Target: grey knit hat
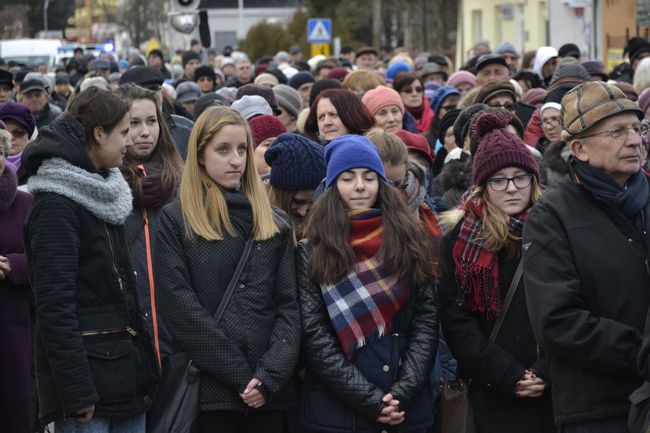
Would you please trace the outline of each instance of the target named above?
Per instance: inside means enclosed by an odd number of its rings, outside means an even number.
[[[273,93],[274,93],[279,106],[291,114],[292,116],[297,118],[303,107],[302,98],[298,91],[290,86],[282,84],[273,87]]]
[[[566,82],[576,82],[576,84],[591,80],[591,76],[583,66],[573,57],[566,57],[559,62],[550,82],[549,87],[554,87],[559,84]]]
[[[519,55],[515,47],[509,42],[503,42],[500,44],[494,49],[494,53],[497,54],[501,55],[506,54],[513,54],[518,56]]]

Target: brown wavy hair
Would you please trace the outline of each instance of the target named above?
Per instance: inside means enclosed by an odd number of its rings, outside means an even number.
[[[432,246],[430,239],[412,211],[408,209],[402,196],[394,188],[380,180],[377,201],[375,207],[381,209],[383,217],[383,237],[378,256],[390,272],[398,272],[402,275],[409,275],[416,286],[432,285],[435,280]],[[318,200],[308,216],[305,233],[312,250],[309,259],[309,279],[314,285],[335,284],[345,277],[353,268],[356,261],[354,252],[349,242],[350,230],[350,221],[335,182]]]
[[[319,133],[317,117],[317,106],[321,99],[329,99],[332,104],[336,109],[338,115],[349,134],[363,135],[376,124],[374,117],[351,90],[338,88],[340,89],[329,89],[325,90],[318,95],[312,104],[307,118],[305,124],[305,132],[315,139]]]

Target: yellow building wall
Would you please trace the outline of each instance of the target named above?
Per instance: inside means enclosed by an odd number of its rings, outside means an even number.
[[[457,65],[461,65],[471,57],[470,51],[476,42],[481,39],[487,39],[492,49],[505,40],[517,45],[517,41],[522,41],[524,51],[535,49],[546,44],[547,37],[546,32],[546,0],[525,0],[521,1],[503,0],[460,0],[459,8],[458,33],[460,37],[457,46]],[[502,5],[512,5],[516,9],[514,18],[510,20],[502,20],[500,14]],[[517,20],[516,16],[521,16],[523,22]]]

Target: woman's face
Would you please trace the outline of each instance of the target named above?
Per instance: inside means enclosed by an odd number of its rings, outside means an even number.
[[[384,162],[383,166],[387,178],[395,184],[398,188],[402,186],[406,179],[407,172],[408,166],[408,162],[397,164],[393,164],[389,162]]]
[[[336,180],[336,184],[345,207],[352,210],[356,209],[371,208],[376,203],[379,186],[379,181],[377,173],[371,170],[363,168],[356,168],[342,173]]]
[[[271,171],[271,167],[265,162],[264,155],[273,141],[274,141],[276,137],[272,137],[274,138],[269,138],[263,141],[255,148],[254,152],[255,164],[259,175],[263,175],[267,174]]]
[[[160,134],[160,127],[157,117],[156,105],[153,101],[146,99],[137,99],[132,101],[130,113],[130,127],[129,134],[132,144],[127,151],[129,156],[136,161],[142,163],[147,161],[155,149],[157,145]]]
[[[349,133],[348,129],[344,125],[336,109],[329,98],[321,98],[317,105],[317,122],[320,136],[326,140],[330,141],[341,136]]]
[[[546,108],[542,114],[542,127],[544,135],[550,143],[556,143],[560,141],[561,134],[562,128],[560,118],[560,111],[554,108]]]
[[[291,201],[290,206],[289,212],[291,217],[294,221],[298,223],[302,223],[308,214],[312,207],[314,199],[314,191],[310,190],[300,190],[296,191]]]
[[[454,134],[453,127],[450,127],[446,130],[445,135],[443,141],[443,145],[444,147],[448,152],[452,150],[457,147]]]
[[[411,84],[405,87],[400,91],[400,95],[403,103],[407,107],[416,109],[422,106],[423,102],[423,86],[420,80],[414,80]]]
[[[375,121],[375,126],[384,129],[385,132],[394,133],[401,129],[402,127],[403,114],[399,106],[395,105],[391,105],[380,108],[374,115]]]
[[[509,216],[515,216],[520,214],[529,207],[531,198],[532,181],[533,175],[518,167],[508,167],[494,173],[487,181],[485,187],[487,198],[492,204]]]
[[[88,154],[97,169],[104,170],[119,167],[123,164],[123,159],[131,142],[129,135],[130,114],[128,112],[116,125],[109,134],[101,127],[95,127],[93,132],[96,143],[92,144],[88,152]]]
[[[223,188],[233,190],[239,188],[246,164],[246,158],[247,136],[244,127],[239,125],[226,125],[218,131],[206,145],[199,157],[199,163],[203,165],[208,176],[216,183]]]
[[[15,121],[10,119],[4,120],[8,131],[12,136],[10,155],[15,155],[20,153],[25,147],[29,141],[29,137],[27,129],[19,123]]]

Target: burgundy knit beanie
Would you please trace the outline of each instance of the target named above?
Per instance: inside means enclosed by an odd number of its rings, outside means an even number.
[[[478,116],[472,127],[472,133],[479,137],[479,146],[473,158],[472,176],[475,185],[483,185],[492,174],[504,168],[511,167],[519,167],[534,175],[539,182],[540,176],[538,166],[524,142],[516,135],[505,129],[508,124],[506,118],[492,112],[487,112]]]
[[[260,115],[249,120],[249,124],[251,129],[255,148],[256,147],[265,140],[269,138],[274,138],[279,136],[287,131],[285,127],[277,117],[270,115]]]

